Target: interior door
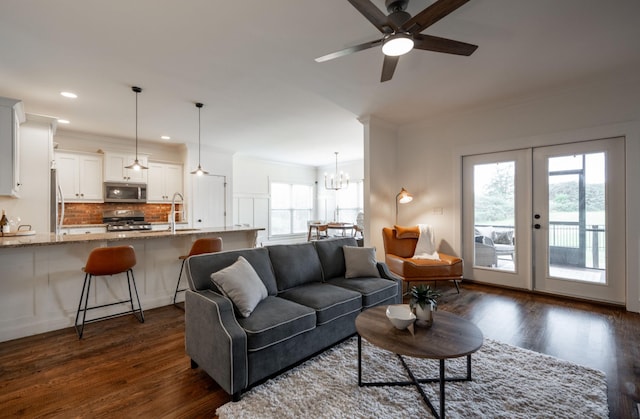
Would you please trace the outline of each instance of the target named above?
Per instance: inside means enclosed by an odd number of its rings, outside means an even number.
[[[488,154],[467,156],[463,157],[463,257],[465,261],[465,277],[491,284],[519,288],[531,289],[531,192],[531,149],[524,149]]]
[[[625,223],[624,138],[609,139],[537,148],[533,150],[533,202],[534,282],[536,290],[558,294],[616,303],[625,303]]]
[[[198,228],[203,228],[222,227],[226,226],[226,177],[219,175],[204,175],[200,176],[195,176],[192,183],[193,187],[193,200],[194,204],[193,213],[193,227]]]

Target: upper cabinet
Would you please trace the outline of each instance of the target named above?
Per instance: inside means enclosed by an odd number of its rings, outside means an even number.
[[[18,100],[0,97],[0,196],[9,196],[18,197],[20,188],[20,157],[19,153],[20,147],[19,135],[20,131],[20,124],[25,121],[25,117],[23,109],[22,102]]]
[[[183,195],[183,169],[182,165],[168,163],[150,162],[148,166],[148,175],[147,198],[148,202],[171,202],[173,195],[177,192]]]
[[[103,182],[102,178],[103,166],[103,162],[102,155],[89,153],[68,152],[64,151],[57,151],[55,154],[58,182],[61,188],[64,199],[68,202],[103,202]]]
[[[131,154],[114,152],[105,152],[104,157],[104,181],[126,182],[137,183],[148,183],[147,170],[138,170],[128,169],[125,167],[132,164],[136,158],[135,154]],[[148,156],[138,154],[138,159],[141,164],[148,167]]]

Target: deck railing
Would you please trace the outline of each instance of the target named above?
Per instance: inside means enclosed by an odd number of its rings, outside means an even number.
[[[604,269],[606,261],[606,230],[604,225],[593,224],[588,226],[581,232],[579,222],[549,222],[549,234],[550,260],[551,264],[597,269]],[[477,224],[476,227],[492,227],[498,231],[513,231],[515,239],[515,230],[514,226],[499,225]]]

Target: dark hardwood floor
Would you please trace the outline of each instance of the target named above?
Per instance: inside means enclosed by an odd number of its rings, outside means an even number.
[[[131,315],[87,325],[84,339],[80,342],[72,328],[0,343],[0,417],[196,417],[214,417],[216,408],[230,399],[203,371],[190,369],[189,360],[184,351],[184,312],[173,305],[146,311],[144,324],[139,324]],[[612,418],[639,418],[636,404],[640,399],[640,315],[620,309],[474,284],[464,283],[459,296],[452,285],[438,285],[444,293],[439,309],[453,312],[476,323],[487,337],[605,371],[607,377],[610,414]]]

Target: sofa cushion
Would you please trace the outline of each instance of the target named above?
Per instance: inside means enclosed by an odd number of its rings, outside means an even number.
[[[249,262],[240,255],[235,263],[221,270],[211,274],[211,279],[218,288],[226,296],[232,301],[237,312],[244,317],[248,317],[260,301],[267,297],[267,290],[263,283]]]
[[[402,291],[398,282],[378,277],[360,278],[347,278],[341,277],[332,279],[327,283],[358,292],[362,297],[362,305],[363,309],[372,307],[397,296]]]
[[[278,297],[269,296],[256,306],[251,316],[244,318],[238,318],[238,322],[245,331],[247,336],[247,351],[257,351],[315,328],[316,324],[316,317],[315,310],[289,300]]]
[[[304,284],[322,281],[322,271],[320,261],[317,253],[312,243],[300,243],[302,244],[280,245],[273,245],[267,247],[275,275],[277,286],[279,291],[283,291]]]
[[[323,278],[325,281],[331,278],[344,276],[345,272],[345,266],[343,246],[357,246],[357,242],[355,238],[351,237],[343,237],[341,238],[335,238],[324,240],[315,241],[314,244],[322,266]]]
[[[236,262],[239,256],[243,256],[252,266],[266,287],[269,295],[276,295],[278,291],[274,274],[268,252],[266,248],[252,248],[250,249],[232,250],[215,253],[192,256],[187,259],[186,266],[187,276],[189,280],[189,285],[192,290],[199,290],[211,289],[216,292],[220,291],[211,280],[210,274],[225,268]]]
[[[370,277],[380,277],[377,267],[375,248],[369,247],[364,247],[344,246],[343,249],[345,265],[345,272],[344,276],[347,278]]]
[[[316,313],[317,325],[321,325],[348,314],[355,312],[360,311],[362,307],[362,298],[360,293],[344,288],[324,283],[312,283],[296,287],[280,293],[279,297],[295,302],[314,309]]]

